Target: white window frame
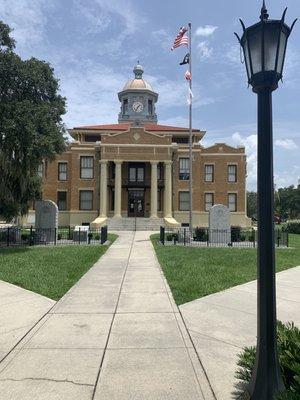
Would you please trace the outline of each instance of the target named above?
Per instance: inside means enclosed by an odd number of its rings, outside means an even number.
[[[204,169],[204,178],[205,182],[214,182],[214,164],[205,164]],[[207,170],[210,166],[211,168],[211,172],[208,172]]]
[[[189,191],[179,191],[178,194],[178,205],[179,211],[189,211],[190,207],[190,197]],[[187,195],[187,199],[183,200],[181,198],[182,195]],[[185,204],[185,206],[182,206],[182,204]]]
[[[93,179],[94,177],[94,157],[92,156],[86,155],[84,156],[80,156],[80,179]],[[91,163],[89,162],[86,163],[86,165],[82,165],[84,164],[83,160],[87,161],[87,160],[91,161]]]
[[[236,183],[237,181],[237,165],[235,164],[228,164],[228,182],[231,183]],[[230,172],[230,170],[233,166],[234,170],[234,174],[233,172]]]
[[[58,163],[58,180],[61,181],[67,181],[67,162],[61,161],[59,162]],[[61,171],[60,168],[61,166],[65,166],[65,171]],[[63,178],[64,177],[66,178]]]
[[[79,210],[86,211],[92,211],[93,209],[93,190],[88,190],[88,189],[86,190],[80,190],[79,193]],[[86,200],[88,199],[83,200],[82,197],[82,195],[83,193],[87,193],[91,194],[91,199]],[[90,202],[90,207],[83,207],[83,201],[87,203],[88,202]]]
[[[237,210],[237,193],[228,193],[228,207],[230,212],[236,212]],[[231,201],[231,198],[234,198],[234,201]]]
[[[204,193],[204,208],[206,212],[209,212],[212,207],[213,207],[214,203],[214,193],[210,192],[206,192],[208,193]],[[211,199],[209,200],[208,201],[208,196],[211,196]]]
[[[190,173],[189,158],[187,157],[180,157],[179,160],[179,180],[189,180],[190,178]],[[181,163],[185,164],[182,167]]]

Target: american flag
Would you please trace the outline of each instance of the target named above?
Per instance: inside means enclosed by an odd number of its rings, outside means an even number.
[[[173,46],[172,46],[171,50],[175,50],[173,49],[180,47],[178,46],[184,45],[188,46],[189,42],[189,39],[187,35],[186,36],[187,28],[183,27],[181,27],[178,34],[175,39],[174,42]]]

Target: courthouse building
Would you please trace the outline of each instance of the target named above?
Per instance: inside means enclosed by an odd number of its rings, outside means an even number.
[[[68,130],[74,140],[69,143],[67,150],[52,162],[45,162],[38,171],[43,180],[43,198],[52,200],[57,203],[59,210],[59,222],[60,226],[87,224],[97,227],[107,223],[112,226],[125,224],[127,219],[142,219],[144,225],[164,223],[168,226],[178,226],[189,222],[189,165],[188,152],[189,130],[181,127],[160,125],[157,120],[156,107],[158,96],[150,84],[143,79],[143,68],[138,64],[134,69],[134,77],[128,81],[118,95],[121,107],[117,123],[105,125],[81,126]],[[222,142],[206,148],[200,143],[206,131],[193,128],[193,221],[195,226],[207,226],[209,210],[215,204],[224,204],[230,208],[232,225],[248,226],[250,222],[246,215],[246,157],[244,147],[231,147]],[[34,211],[30,211],[29,219],[33,220]]]

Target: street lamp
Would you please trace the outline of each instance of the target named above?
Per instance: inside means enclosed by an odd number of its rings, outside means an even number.
[[[257,348],[255,365],[248,391],[251,400],[270,400],[279,392],[285,390],[280,371],[277,350],[275,264],[274,229],[274,194],[273,171],[273,139],[272,116],[272,92],[278,88],[278,83],[282,75],[288,38],[296,21],[296,19],[290,28],[285,22],[286,8],[281,20],[270,20],[264,1],[261,11],[260,22],[246,28],[242,20],[240,21],[244,30],[242,38],[236,35],[243,50],[249,84],[258,96],[258,274],[257,297]]]

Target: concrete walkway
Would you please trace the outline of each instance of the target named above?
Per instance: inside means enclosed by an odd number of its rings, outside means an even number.
[[[0,363],[8,354],[28,332],[51,308],[55,303],[55,301],[3,281],[0,281]]]
[[[214,399],[208,382],[169,289],[162,274],[149,239],[149,232],[119,232],[120,237],[88,272],[51,310],[21,342],[0,366],[0,388],[1,398],[7,400],[50,400],[73,400],[77,399],[114,400],[208,400]]]
[[[232,288],[225,291],[202,298],[180,306],[182,314],[207,375],[218,400],[225,400],[234,399],[235,385],[237,381],[233,378],[236,367],[237,354],[241,352],[243,347],[256,344],[256,281]],[[300,266],[277,274],[277,305],[278,319],[284,322],[293,321],[300,327]]]

